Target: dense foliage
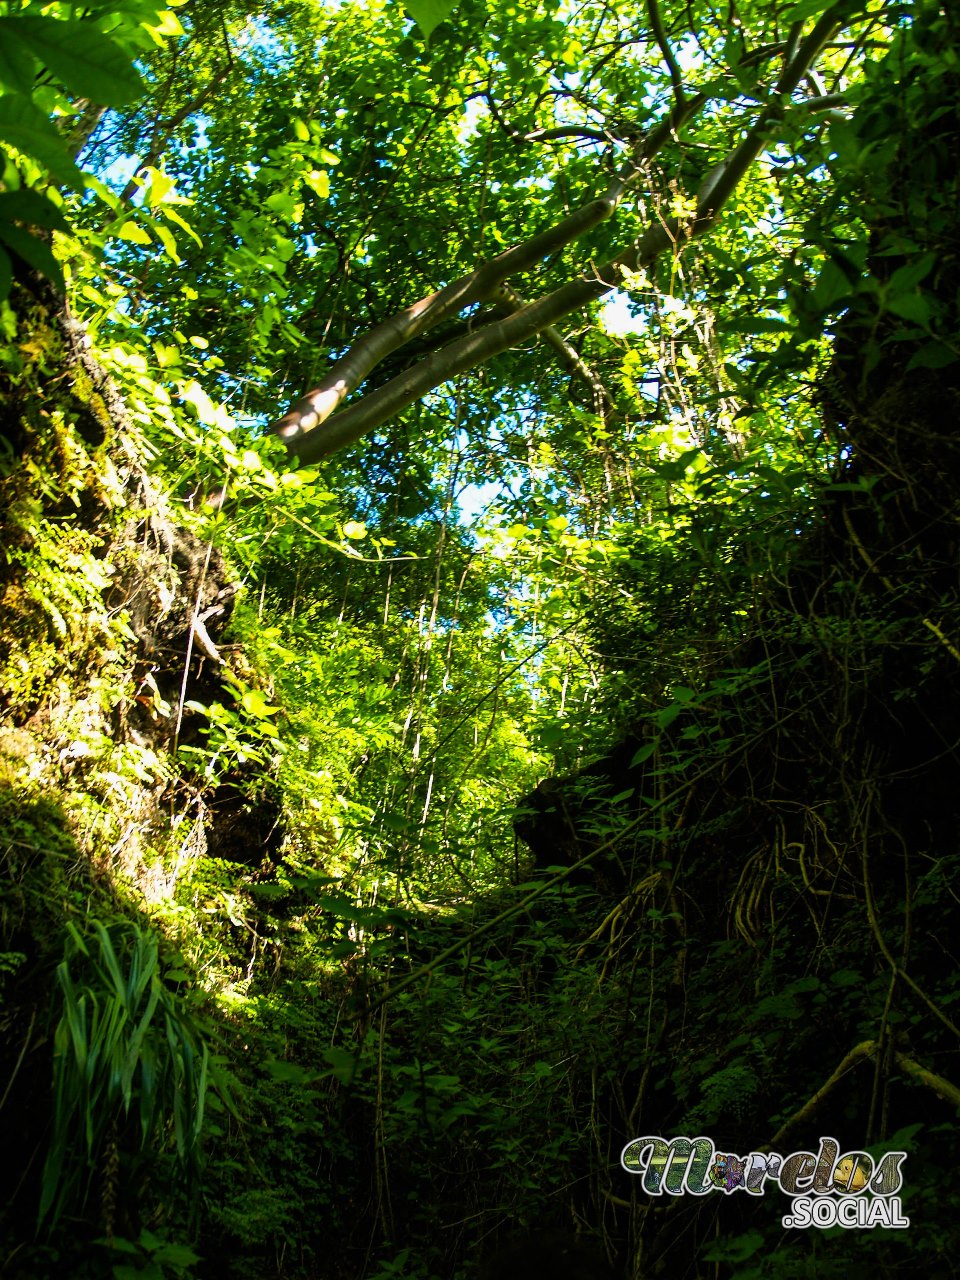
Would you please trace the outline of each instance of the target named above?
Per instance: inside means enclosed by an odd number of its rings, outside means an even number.
[[[0,12],[0,260],[2,395],[0,618],[0,1102],[7,1138],[0,1254],[4,1275],[468,1280],[499,1243],[537,1227],[574,1233],[624,1277],[956,1276],[957,976],[960,660],[958,384],[960,65],[956,15],[937,0],[663,2],[353,3],[39,5],[27,0]],[[652,1134],[707,1134],[729,1152],[814,1150],[825,1133],[852,1150],[905,1150],[904,1231],[785,1230],[782,1195],[649,1198],[619,1163],[625,1142]]]

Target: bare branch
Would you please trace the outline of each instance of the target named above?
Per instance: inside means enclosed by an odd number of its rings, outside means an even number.
[[[513,126],[502,114],[491,91],[487,91],[479,95],[486,103],[492,118],[503,133],[515,143],[542,142],[572,138],[580,138],[605,143],[615,140],[617,135],[611,131],[592,128],[588,126],[575,125],[538,128],[525,133]]]
[[[516,134],[517,140],[525,142],[546,142],[571,138],[589,140],[608,144],[615,139],[616,135],[611,132],[580,126],[559,126],[552,128],[545,128],[534,130],[526,134]]]
[[[838,93],[807,97],[800,105],[805,109],[812,112],[827,111],[848,105],[848,100],[845,95]]]
[[[841,15],[850,6],[842,2],[823,13],[807,37],[800,41],[796,53],[786,57],[784,69],[777,83],[775,91],[779,94],[791,93],[799,84],[817,56],[839,28]]]
[[[622,193],[614,191],[615,185],[604,196],[585,205],[541,234],[502,253],[474,270],[384,321],[360,339],[333,366],[319,386],[295,404],[272,428],[292,448],[297,440],[327,419],[350,392],[354,390],[385,357],[414,338],[471,305],[488,298],[509,275],[529,269],[545,257],[563,247],[612,214]]]
[[[647,0],[647,11],[653,34],[668,69],[673,88],[676,101],[680,106],[685,100],[685,94],[681,72],[669,43],[658,4],[656,0]]]
[[[592,392],[596,412],[606,417],[614,411],[614,403],[608,391],[599,377],[554,325],[548,325],[538,334],[558,355],[562,367],[587,383]],[[509,314],[517,313],[529,304],[506,284],[501,286],[499,306]]]

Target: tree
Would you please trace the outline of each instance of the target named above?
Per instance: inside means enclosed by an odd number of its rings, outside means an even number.
[[[272,426],[294,454],[309,463],[383,425],[410,403],[445,382],[544,331],[579,374],[586,370],[552,325],[602,297],[634,275],[649,269],[667,249],[679,256],[685,244],[709,231],[762,151],[786,135],[797,147],[819,129],[815,117],[843,105],[848,69],[863,41],[883,16],[880,8],[868,17],[852,4],[830,5],[805,32],[803,17],[824,6],[798,6],[782,15],[763,6],[758,14],[736,14],[731,32],[707,31],[692,21],[684,31],[671,14],[669,35],[656,0],[649,0],[646,31],[614,49],[614,57],[624,58],[623,45],[644,69],[661,66],[644,99],[651,122],[634,119],[626,130],[599,106],[584,102],[593,80],[553,95],[551,119],[524,132],[505,122],[490,91],[484,97],[494,123],[517,145],[537,146],[566,141],[607,145],[627,155],[612,183],[566,216],[380,323],[336,361],[320,383]],[[524,303],[508,284],[511,277],[528,273],[613,216],[628,194],[639,186],[654,206],[654,216],[633,243],[532,303]],[[701,128],[711,163],[693,194],[650,188],[652,163],[671,142],[683,145],[694,126]],[[385,358],[470,308],[481,307],[467,334],[436,342],[435,349],[346,409],[339,408]],[[826,84],[816,74],[826,47],[843,35],[850,54],[840,67],[828,67]],[[682,73],[671,42],[686,47],[691,70]],[[715,68],[720,40],[725,73],[718,77]],[[601,115],[599,129],[575,118]],[[598,62],[609,64],[608,52]]]
[[[127,265],[143,293],[139,321],[162,330],[172,322],[212,343],[232,376],[247,362],[242,386],[225,374],[222,388],[249,413],[270,412],[281,380],[303,383],[306,371],[332,361],[315,388],[273,426],[305,462],[381,427],[427,393],[541,334],[563,369],[613,405],[588,365],[555,324],[619,287],[673,278],[725,209],[721,240],[726,254],[750,267],[767,225],[796,242],[755,302],[767,324],[801,246],[794,227],[811,195],[789,157],[801,155],[810,173],[826,158],[828,125],[843,116],[866,51],[877,54],[896,19],[882,3],[740,7],[722,24],[706,9],[662,10],[653,2],[627,24],[609,9],[584,7],[573,22],[528,8],[482,12],[467,3],[425,40],[393,9],[343,8],[327,19],[307,4],[272,14],[269,38],[240,12],[200,47],[199,33],[210,25],[201,12],[180,46],[153,61],[163,104],[136,114],[88,152],[102,164],[121,153],[138,155],[147,168],[161,162],[195,201],[191,224],[204,249],[188,251],[193,282],[162,281],[149,261]],[[146,222],[170,209],[155,189],[151,208],[133,209],[122,233],[148,241],[159,233]],[[396,309],[418,278],[429,286],[418,302]],[[198,96],[182,75],[187,58],[204,87]],[[375,372],[373,386],[351,405],[342,402]],[[253,115],[238,106],[250,91],[259,107]],[[119,244],[111,254],[118,267],[131,255]],[[305,52],[314,40],[322,51],[319,63]]]

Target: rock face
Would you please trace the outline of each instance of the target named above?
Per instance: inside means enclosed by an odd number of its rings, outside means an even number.
[[[222,643],[239,588],[219,550],[189,526],[189,514],[161,491],[147,468],[151,449],[80,324],[66,314],[61,300],[43,287],[36,294],[18,295],[18,340],[32,358],[7,373],[0,390],[0,458],[0,717],[23,737],[9,782],[28,779],[52,792],[68,791],[84,813],[79,825],[96,834],[89,851],[99,874],[120,874],[154,897],[158,852],[168,845],[172,794],[195,815],[188,847],[194,851],[206,840],[226,860],[255,865],[275,851],[281,834],[277,807],[270,796],[254,815],[240,767],[215,785],[182,768],[183,748],[206,749],[204,706],[236,703],[229,668],[242,665],[242,656]]]

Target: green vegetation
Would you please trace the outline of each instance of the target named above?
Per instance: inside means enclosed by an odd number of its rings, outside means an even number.
[[[0,10],[0,1112],[5,1140],[0,1265],[4,1277],[472,1280],[495,1247],[535,1229],[575,1232],[628,1280],[670,1273],[721,1280],[958,1274],[957,1124],[960,676],[960,347],[960,34],[952,6],[931,0],[742,0],[721,13],[700,0],[358,3],[41,5],[28,0]],[[650,1197],[619,1162],[631,1138],[705,1133],[727,1153],[814,1151],[828,1133],[847,1151],[907,1151],[901,1200],[910,1230],[783,1229],[784,1194]]]

